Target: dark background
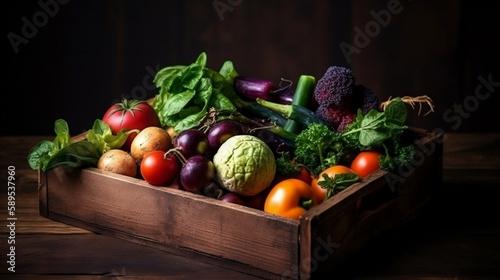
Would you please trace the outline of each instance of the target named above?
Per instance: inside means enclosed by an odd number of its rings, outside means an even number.
[[[454,132],[500,132],[500,125],[497,121],[500,85],[498,16],[500,9],[499,1],[413,1],[409,0],[351,1],[284,1],[217,0],[213,1],[82,1],[42,0],[38,1],[8,1],[2,7],[2,29],[1,78],[3,135],[53,135],[53,122],[60,117],[67,120],[74,135],[90,128],[94,120],[101,117],[106,108],[123,97],[145,99],[157,94],[151,82],[155,72],[164,66],[192,63],[201,51],[207,52],[209,68],[218,69],[225,60],[232,60],[241,75],[254,76],[278,82],[282,77],[295,81],[302,74],[310,74],[320,78],[330,65],[348,66],[357,74],[357,83],[369,86],[383,101],[392,96],[414,96],[426,94],[435,101],[435,112],[427,116],[417,116],[417,110],[410,114],[409,125]],[[340,45],[350,46],[351,55],[344,54]],[[482,85],[480,77],[494,83],[488,88]],[[24,41],[16,46],[11,42],[14,35]],[[455,113],[459,106],[463,107],[461,113]]]

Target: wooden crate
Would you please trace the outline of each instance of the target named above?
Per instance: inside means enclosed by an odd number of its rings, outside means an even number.
[[[442,135],[429,133],[418,129],[412,129],[419,147],[419,156],[411,167],[392,174],[380,170],[348,188],[304,214],[300,220],[292,220],[247,207],[224,202],[185,191],[163,187],[154,187],[142,180],[105,172],[94,168],[67,170],[60,167],[39,175],[40,214],[50,219],[133,242],[198,259],[268,279],[319,279],[326,271],[331,277],[335,266],[359,249],[373,237],[411,218],[430,197],[441,182],[442,158]],[[359,199],[364,200],[360,209],[355,206]],[[393,191],[383,199],[384,189]]]

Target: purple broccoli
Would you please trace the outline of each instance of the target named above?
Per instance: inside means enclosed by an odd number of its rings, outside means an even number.
[[[317,108],[316,113],[319,116],[332,127],[337,131],[342,132],[348,124],[355,120],[356,114],[352,112],[344,107],[340,107],[335,105],[336,104],[332,104],[328,106],[324,105],[321,105]]]
[[[378,109],[380,104],[378,97],[373,93],[373,91],[366,87],[362,85],[355,85],[353,89],[353,97],[354,101],[353,105],[357,108],[361,109],[363,114],[366,114],[369,110],[374,109]]]
[[[327,70],[321,79],[318,80],[314,93],[314,98],[318,104],[328,106],[332,104],[339,106],[344,105],[345,100],[349,98],[350,95],[352,95],[352,90],[355,83],[355,75],[350,69],[342,67],[336,66],[330,66]]]
[[[379,99],[370,89],[362,85],[355,85],[355,77],[352,71],[346,68],[337,66],[333,66],[328,68],[325,74],[317,83],[314,94],[314,99],[319,105],[315,113],[328,123],[335,129],[339,131],[343,131],[347,125],[354,121],[356,117],[357,110],[360,109],[364,115],[371,109],[378,109],[379,105]]]

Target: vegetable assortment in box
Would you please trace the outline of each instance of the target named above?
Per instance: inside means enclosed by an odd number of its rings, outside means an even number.
[[[170,252],[196,258],[269,279],[306,279],[320,277],[343,261],[376,235],[405,221],[430,199],[441,178],[442,134],[405,126],[408,106],[427,104],[434,110],[430,97],[398,97],[381,103],[371,90],[356,83],[354,73],[347,68],[331,66],[320,79],[302,74],[296,84],[284,78],[279,84],[257,77],[239,76],[231,61],[226,61],[218,72],[207,66],[207,56],[202,52],[192,64],[166,67],[158,71],[154,80],[159,92],[151,101],[126,100],[114,105],[85,134],[70,137],[67,123],[63,119],[55,122],[56,139],[43,141],[33,147],[28,158],[31,168],[39,170],[40,214],[48,218]],[[335,244],[334,248],[325,248],[324,244]]]

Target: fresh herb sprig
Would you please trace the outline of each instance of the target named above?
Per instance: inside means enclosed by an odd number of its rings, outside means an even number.
[[[355,183],[360,181],[360,177],[354,173],[339,173],[332,177],[327,174],[323,174],[322,180],[318,180],[318,183],[322,188],[328,190],[325,196],[325,200],[327,200],[334,195],[345,189]]]

